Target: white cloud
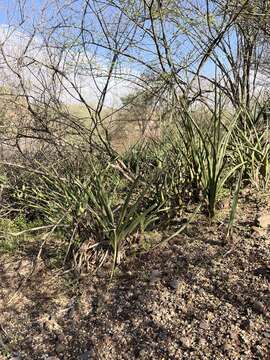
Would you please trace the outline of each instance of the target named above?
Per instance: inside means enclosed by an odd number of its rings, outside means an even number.
[[[37,36],[31,37],[27,34],[5,25],[0,25],[0,42],[5,58],[0,53],[0,66],[1,72],[0,83],[17,87],[19,86],[19,80],[15,72],[19,73],[32,95],[37,96],[43,96],[53,90],[61,93],[59,98],[68,103],[80,102],[78,95],[70,83],[76,83],[82,95],[86,98],[89,103],[93,104],[97,102],[105,86],[110,63],[104,58],[94,56],[91,60],[91,67],[85,56],[69,52],[65,57],[65,62],[58,57],[57,52],[53,47],[46,48],[42,39]],[[127,67],[120,71],[126,75],[120,78],[118,73],[111,78],[105,98],[105,105],[109,107],[118,107],[121,103],[121,98],[129,93],[134,87],[131,81],[132,73],[131,69]],[[67,79],[61,79],[62,85],[59,81],[55,89],[55,79],[54,72],[49,69],[53,64],[57,64],[58,67],[65,72]],[[74,66],[74,60],[76,60],[76,66]],[[69,64],[67,69],[67,59]],[[82,69],[79,73],[80,66]]]

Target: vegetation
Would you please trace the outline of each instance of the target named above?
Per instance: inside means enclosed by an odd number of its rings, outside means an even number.
[[[270,1],[260,0],[23,0],[2,0],[0,18],[0,359],[100,359],[105,360],[150,359],[269,359],[270,199],[270,98],[269,93]]]
[[[236,214],[238,195],[241,188],[251,186],[262,192],[269,189],[270,165],[269,125],[267,112],[268,88],[265,82],[259,86],[257,79],[267,72],[265,57],[269,44],[269,9],[265,2],[203,1],[201,9],[192,1],[185,2],[174,0],[163,3],[142,1],[129,2],[105,1],[105,8],[98,0],[91,4],[82,0],[70,7],[63,3],[61,15],[50,18],[54,5],[44,5],[42,19],[36,18],[31,22],[27,15],[27,2],[19,9],[3,32],[4,41],[1,50],[5,85],[2,89],[3,105],[1,112],[1,139],[2,155],[0,179],[2,208],[1,237],[5,243],[21,232],[42,233],[63,239],[63,263],[70,266],[90,268],[91,261],[94,268],[110,260],[113,271],[130,249],[143,238],[145,232],[156,230],[162,234],[163,240],[178,235],[182,217],[190,221],[196,208],[208,217],[210,223],[215,222],[218,207],[224,196],[231,196],[231,213],[225,221],[230,235]],[[16,44],[19,30],[27,34],[13,56],[9,51],[10,41]],[[128,89],[113,103],[114,85]],[[254,21],[259,13],[264,15],[261,22]],[[89,97],[84,90],[85,78],[88,84]],[[67,28],[72,30],[68,37],[64,34]],[[23,218],[23,227],[19,226]]]
[[[5,205],[2,209],[6,214],[2,220],[2,236],[6,237],[5,242],[18,232],[36,227],[38,232],[53,229],[55,233],[65,239],[65,260],[71,260],[71,264],[90,269],[91,261],[95,267],[102,265],[106,257],[111,258],[113,269],[138,239],[143,239],[144,232],[158,229],[166,237],[173,235],[175,218],[180,217],[188,210],[202,204],[201,210],[209,216],[210,222],[215,219],[217,206],[224,193],[239,192],[240,187],[251,185],[262,191],[268,190],[269,144],[265,135],[267,128],[258,129],[253,123],[251,128],[239,129],[240,113],[235,114],[233,118],[227,118],[220,107],[216,107],[210,115],[201,123],[187,110],[159,140],[143,139],[121,155],[118,155],[113,159],[101,153],[92,154],[80,158],[80,154],[73,158],[68,156],[60,161],[45,163],[35,161],[32,166],[20,168],[15,165],[5,165],[6,176],[2,191],[2,200]],[[85,250],[93,254],[88,258],[89,265],[79,261],[77,254],[86,242]],[[231,216],[228,220],[228,230],[230,232],[237,205],[237,197],[233,196]],[[10,249],[13,243],[10,239]],[[36,222],[40,224],[38,228]]]

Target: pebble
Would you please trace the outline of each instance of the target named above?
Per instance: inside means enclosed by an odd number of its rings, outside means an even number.
[[[174,279],[170,281],[169,285],[172,289],[176,290],[178,289],[180,284],[179,285],[179,280],[175,279]]]
[[[225,351],[230,352],[233,348],[232,344],[230,343],[232,342],[228,342],[228,341],[224,343],[223,347]]]
[[[207,345],[207,341],[203,338],[202,337],[199,341],[199,345],[201,348],[205,348]]]
[[[61,353],[65,351],[65,346],[63,344],[59,343],[55,346],[57,347],[55,348],[57,353]]]
[[[258,221],[260,227],[265,229],[268,230],[270,226],[270,214],[266,214],[259,216]]]
[[[150,275],[149,280],[149,284],[151,285],[159,281],[161,277],[161,272],[158,270],[153,270]]]
[[[250,320],[248,319],[244,319],[240,324],[240,328],[243,330],[248,330],[250,327]]]
[[[203,330],[204,330],[208,329],[209,325],[207,321],[201,321],[199,325],[199,328]]]
[[[183,347],[189,349],[191,346],[191,342],[189,338],[187,337],[182,337],[181,336],[180,341]]]
[[[79,360],[91,360],[91,352],[89,351],[88,351],[84,352],[84,353],[80,355]]]
[[[252,304],[254,305],[252,306],[254,310],[258,313],[265,314],[265,309],[262,303],[258,301],[256,301]]]
[[[148,351],[146,349],[142,349],[139,354],[140,356],[141,357],[145,359],[145,357],[146,359],[148,355]]]

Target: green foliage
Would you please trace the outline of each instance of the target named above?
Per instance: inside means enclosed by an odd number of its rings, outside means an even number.
[[[234,158],[234,163],[244,162],[245,164],[244,181],[249,182],[259,190],[261,189],[265,190],[269,187],[270,173],[270,154],[269,131],[268,126],[259,129],[250,121],[251,125],[243,129],[239,127],[236,128],[234,135],[234,146],[237,152]]]
[[[233,226],[235,219],[237,209],[239,193],[241,188],[242,179],[244,167],[244,165],[239,171],[238,179],[236,184],[233,199],[230,214],[227,232],[227,237],[232,236],[232,232]]]
[[[13,219],[14,220],[7,218],[1,218],[0,221],[0,252],[13,252],[17,249],[20,244],[22,237],[17,237],[13,236],[18,232],[20,232],[29,228],[30,224],[27,223],[25,218],[21,215],[19,215],[19,216]]]
[[[228,116],[216,94],[215,109],[199,117],[197,112],[186,110],[176,116],[175,120],[158,140],[143,140],[113,159],[103,153],[81,157],[75,156],[56,164],[38,164],[38,171],[30,168],[9,177],[9,195],[16,213],[22,214],[3,223],[1,233],[5,235],[4,249],[12,251],[11,233],[30,230],[41,225],[49,226],[55,232],[66,240],[66,256],[61,255],[62,258],[82,250],[84,244],[90,241],[90,251],[100,250],[104,254],[111,254],[113,272],[126,249],[134,249],[132,241],[137,238],[135,248],[141,247],[145,250],[151,247],[151,242],[145,244],[144,233],[154,230],[161,231],[176,230],[175,235],[181,230],[173,228],[175,219],[180,217],[186,208],[190,205],[199,211],[201,203],[206,204],[210,219],[215,218],[218,201],[234,192],[228,224],[228,234],[231,234],[236,212],[239,192],[244,183],[255,185],[259,189],[266,189],[269,184],[269,153],[268,128],[256,122],[249,113],[244,113],[245,117],[249,116],[248,126],[242,127],[243,111]]]
[[[1,218],[0,221],[0,252],[5,253],[13,252],[17,247],[17,240],[10,236],[10,232],[16,231],[17,229],[16,225],[14,224],[12,220],[3,218]]]
[[[215,108],[207,124],[199,123],[188,112],[184,112],[182,124],[178,126],[179,133],[184,145],[182,152],[186,162],[185,166],[189,174],[190,180],[195,188],[200,189],[207,201],[209,215],[212,219],[215,215],[216,206],[219,196],[223,189],[226,183],[239,167],[243,164],[241,161],[234,165],[228,164],[229,148],[233,131],[238,119],[238,114],[232,120],[228,127],[222,121],[223,114],[219,103]]]
[[[29,231],[34,228],[41,227],[43,224],[41,220],[37,218],[31,221],[28,220],[22,213],[12,218],[4,217],[0,218],[0,252],[15,252],[27,239]]]
[[[34,187],[25,185],[17,191],[19,203],[41,216],[45,224],[57,224],[63,228],[68,240],[72,233],[72,243],[78,245],[88,238],[93,238],[95,242],[111,250],[114,255],[114,268],[117,263],[119,250],[124,240],[137,231],[142,232],[153,224],[158,218],[158,213],[162,211],[162,203],[154,202],[148,184],[144,184],[140,176],[127,189],[124,182],[115,172],[114,168],[109,164],[100,170],[100,166],[93,163],[88,164],[91,169],[91,174],[86,177],[78,177],[71,172],[65,177],[58,176],[55,172],[48,172],[39,178],[39,183]]]

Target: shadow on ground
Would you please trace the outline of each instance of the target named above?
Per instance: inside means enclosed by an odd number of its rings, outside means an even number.
[[[250,228],[239,227],[236,232],[233,244],[224,245],[223,238],[224,229],[206,226],[204,223],[192,225],[185,235],[175,239],[164,248],[133,258],[121,266],[112,282],[109,282],[106,272],[76,278],[71,272],[58,273],[47,266],[46,255],[40,261],[34,274],[27,281],[27,275],[31,270],[34,248],[25,253],[20,260],[1,255],[0,278],[1,283],[0,312],[0,346],[2,350],[0,358],[33,359],[103,359],[266,359],[270,357],[269,346],[270,341],[269,316],[269,239],[265,236],[255,236]]]

